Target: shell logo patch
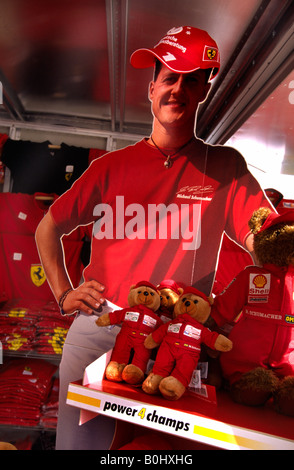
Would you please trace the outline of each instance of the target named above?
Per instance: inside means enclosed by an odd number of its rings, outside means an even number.
[[[31,265],[30,274],[32,282],[38,287],[40,287],[46,280],[45,272],[44,271],[42,265]]]
[[[266,286],[267,281],[266,277],[263,275],[258,275],[253,278],[253,284],[254,284],[256,288],[264,288],[265,284]]]
[[[250,274],[249,287],[249,293],[252,294],[268,294],[270,290],[271,275],[270,274],[266,274],[260,273],[258,274],[252,273]]]

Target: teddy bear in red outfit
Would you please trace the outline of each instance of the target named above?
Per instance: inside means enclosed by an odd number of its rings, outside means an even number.
[[[143,383],[142,387],[145,392],[149,394],[156,394],[159,390],[165,398],[172,400],[177,400],[182,396],[190,382],[194,370],[197,366],[201,349],[201,343],[205,343],[211,348],[221,351],[229,351],[232,347],[232,342],[224,336],[210,330],[203,325],[209,317],[211,309],[210,299],[193,287],[187,287],[177,302],[174,309],[174,319],[155,330],[146,338],[145,345],[147,349],[152,349],[160,345],[152,371]]]
[[[103,327],[122,323],[121,330],[117,336],[115,345],[112,352],[111,359],[106,369],[105,373],[108,380],[120,382],[124,381],[130,384],[137,384],[143,381],[147,364],[151,354],[151,350],[145,349],[144,342],[148,334],[163,324],[156,312],[160,306],[160,296],[155,286],[147,281],[142,281],[131,287],[128,297],[128,301],[129,307],[104,314],[96,320],[96,325]],[[130,364],[129,362],[132,351],[134,354]]]
[[[228,383],[230,393],[234,401],[246,405],[259,406],[264,404],[273,396],[276,410],[283,414],[294,416],[294,307],[293,294],[294,272],[294,210],[279,215],[267,208],[261,208],[254,212],[248,226],[254,234],[254,250],[259,262],[259,266],[249,266],[240,272],[224,292],[215,298],[210,317],[220,326],[237,318],[229,337],[234,342],[234,349],[227,354],[220,357],[223,374]]]
[[[167,279],[162,281],[158,286],[157,284],[157,290],[159,291],[161,300],[160,307],[158,311],[158,314],[163,322],[165,323],[173,318],[174,307],[180,296],[183,292],[183,288],[178,285],[174,280]]]

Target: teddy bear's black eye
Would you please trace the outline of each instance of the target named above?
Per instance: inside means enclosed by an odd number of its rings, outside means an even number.
[[[183,304],[186,300],[186,298],[183,298],[182,300]]]
[[[166,299],[169,300],[170,298],[170,296],[166,296]]]
[[[138,293],[139,294],[143,291],[139,290]]]
[[[154,296],[154,292],[150,292],[150,295],[153,296]]]
[[[194,300],[194,304],[197,304],[199,301],[198,300]]]

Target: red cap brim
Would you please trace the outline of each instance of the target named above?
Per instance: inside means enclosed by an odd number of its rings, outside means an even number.
[[[280,215],[274,212],[270,213],[260,229],[258,233],[267,229],[275,225],[282,223],[288,223],[286,222],[293,224],[294,222],[294,210],[291,210],[291,211],[284,212],[286,213]]]
[[[142,287],[140,286],[145,286],[150,288],[154,290],[155,291],[157,291],[157,289],[153,284],[148,281],[139,281],[135,286],[135,288]]]
[[[190,73],[196,70],[200,69],[200,67],[193,64],[186,60],[182,60],[178,58],[174,61],[170,62],[164,59],[164,56],[159,54],[152,50],[148,49],[139,49],[133,53],[130,59],[131,63],[135,68],[146,68],[154,66],[156,59],[163,63],[166,67],[175,72],[180,73]],[[166,55],[166,56],[168,60],[168,55]]]
[[[209,303],[209,300],[207,296],[202,292],[195,288],[190,286],[185,288],[183,293],[182,296],[189,293],[196,295],[202,298],[207,302]]]

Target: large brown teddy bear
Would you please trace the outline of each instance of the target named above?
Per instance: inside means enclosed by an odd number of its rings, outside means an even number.
[[[172,400],[177,400],[183,395],[190,382],[193,372],[197,365],[200,355],[201,343],[205,343],[211,348],[221,351],[227,351],[231,349],[232,343],[228,338],[215,332],[212,332],[207,328],[203,326],[210,314],[211,308],[210,300],[201,292],[192,287],[187,287],[177,302],[174,309],[174,320],[164,324],[152,333],[146,338],[145,345],[148,348],[154,348],[160,345],[152,371],[143,383],[142,387],[145,392],[150,394],[154,394],[160,391],[165,398]]]
[[[294,417],[294,313],[293,290],[294,268],[294,210],[280,215],[266,208],[259,208],[253,215],[249,222],[249,226],[254,235],[254,249],[260,266],[249,266],[239,274],[223,293],[215,298],[211,316],[219,326],[237,317],[242,312],[229,336],[234,344],[233,350],[221,357],[221,364],[224,376],[228,383],[232,398],[238,403],[254,406],[264,405],[272,396],[277,411]]]
[[[124,381],[130,384],[137,384],[143,381],[147,364],[152,352],[144,347],[144,341],[150,332],[161,325],[162,322],[156,313],[160,305],[160,296],[155,286],[147,281],[142,281],[131,287],[128,297],[128,301],[129,307],[112,312],[103,314],[96,322],[98,326],[102,327],[122,323],[121,330],[117,336],[115,345],[113,349],[110,362],[106,368],[105,375],[108,380],[119,382]],[[133,356],[130,364],[130,358],[132,352]]]

